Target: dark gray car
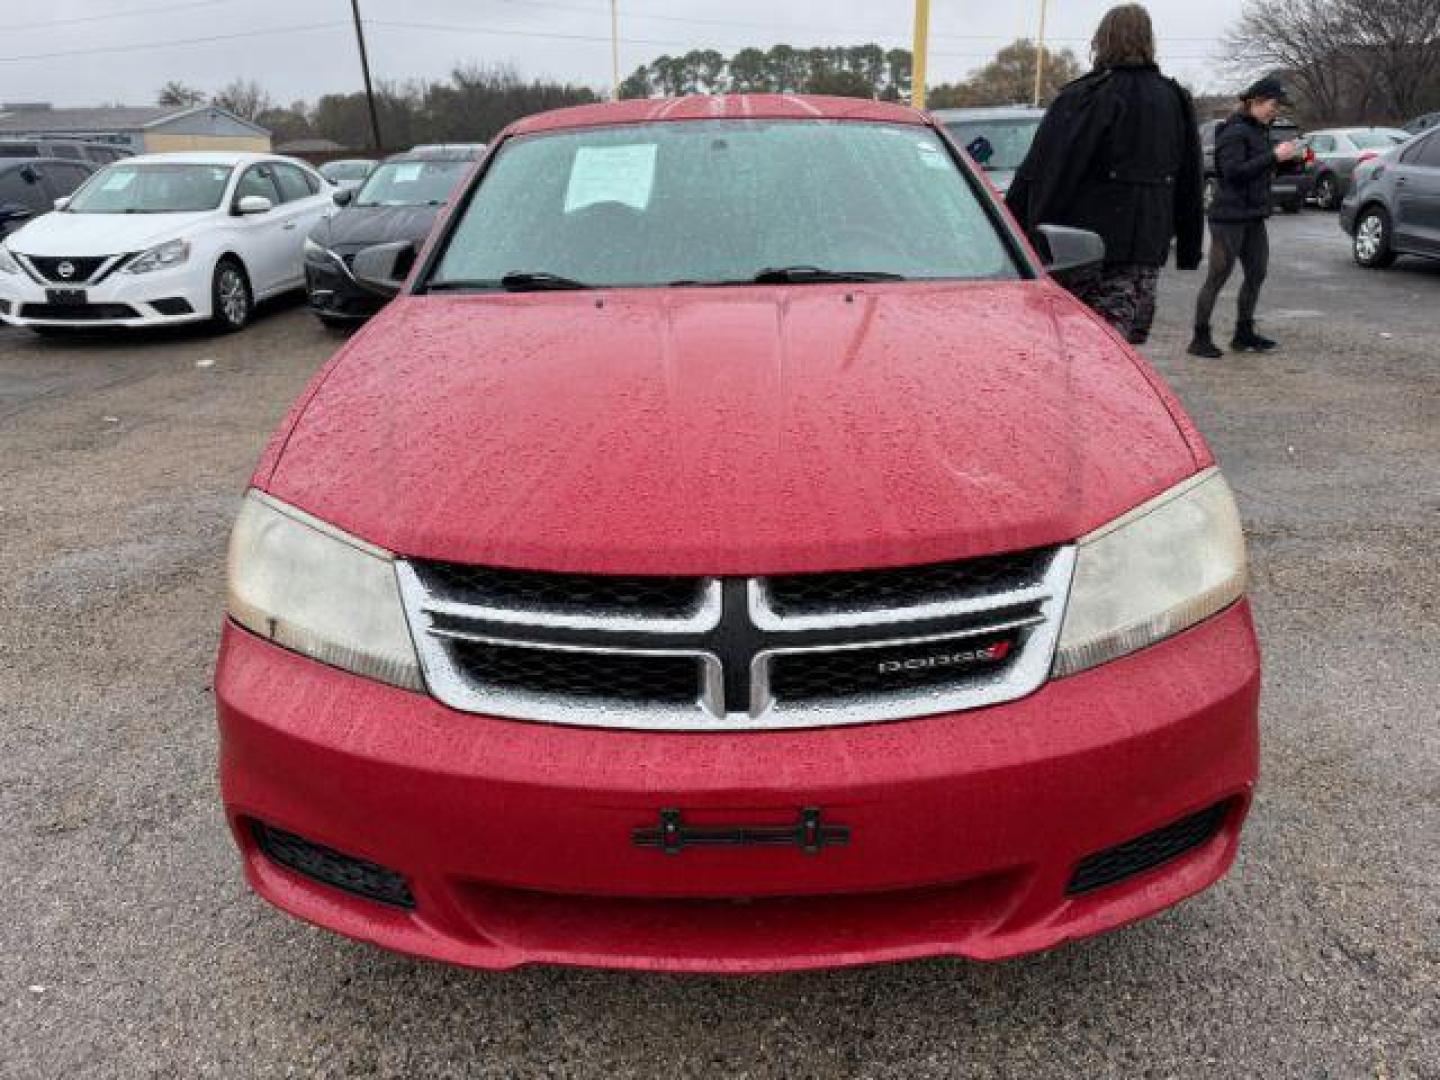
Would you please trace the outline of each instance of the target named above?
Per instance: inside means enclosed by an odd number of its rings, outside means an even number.
[[[933,115],[944,127],[954,142],[967,151],[986,172],[1001,194],[1007,193],[1016,171],[1027,155],[1046,110],[1024,106],[1002,106],[935,110]]]
[[[1354,258],[1362,266],[1376,268],[1388,266],[1401,254],[1440,258],[1440,129],[1435,129],[1356,168],[1352,190],[1341,207],[1340,225],[1353,239]]]
[[[69,196],[90,177],[97,167],[87,162],[41,158],[23,159],[0,158],[0,239],[36,218],[54,209],[55,200]]]
[[[1306,140],[1314,155],[1313,165],[1308,166],[1314,177],[1313,197],[1322,210],[1337,210],[1349,190],[1356,167],[1408,141],[1411,133],[1395,128],[1358,128],[1328,129],[1310,133]]]

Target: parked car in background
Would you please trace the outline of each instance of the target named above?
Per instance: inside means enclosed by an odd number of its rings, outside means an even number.
[[[1279,164],[1271,184],[1272,205],[1289,213],[1299,213],[1313,190],[1313,179],[1306,171],[1314,158],[1298,126],[1289,120],[1278,119],[1269,128],[1272,146],[1292,141],[1301,144],[1301,152],[1295,159]],[[1207,211],[1211,205],[1218,182],[1218,174],[1215,167],[1215,135],[1224,120],[1210,120],[1199,125],[1205,164],[1205,183],[1204,200]]]
[[[1001,194],[1007,193],[1016,172],[1028,153],[1046,111],[1025,106],[1006,106],[935,110],[932,114],[956,143],[968,152],[987,173]]]
[[[1403,125],[1404,129],[1412,134],[1418,134],[1440,125],[1440,112],[1429,112],[1413,119]]]
[[[317,170],[333,185],[342,189],[353,189],[359,187],[377,167],[378,162],[370,159],[341,159],[321,164]]]
[[[1440,128],[1432,129],[1403,146],[1356,167],[1352,187],[1341,208],[1340,225],[1352,238],[1355,262],[1367,268],[1386,268],[1401,254],[1440,258]]]
[[[363,320],[378,311],[389,299],[357,284],[349,268],[356,254],[368,246],[395,241],[412,241],[417,250],[428,234],[442,206],[484,150],[478,147],[419,148],[389,157],[375,169],[357,191],[341,190],[333,196],[340,209],[317,224],[305,241],[305,282],[311,309],[327,325],[347,325]]]
[[[199,152],[138,156],[104,167],[52,213],[22,227],[0,247],[0,319],[48,334],[81,327],[139,327],[209,320],[219,330],[235,330],[247,324],[257,301],[303,285],[302,244],[311,227],[333,207],[329,183],[300,161],[261,154]]]
[[[228,610],[214,683],[224,807],[249,882],[266,899],[301,918],[389,948],[488,969],[539,963],[741,973],[954,955],[995,959],[1053,947],[1155,914],[1215,883],[1233,862],[1257,777],[1260,664],[1246,593],[1246,548],[1234,499],[1209,450],[1160,376],[1049,275],[973,165],[926,116],[890,103],[795,95],[626,100],[520,119],[465,184],[406,282],[407,241],[372,246],[355,258],[355,276],[396,297],[313,381],[256,468],[229,546]],[[1092,267],[1104,256],[1099,236],[1043,224],[1052,270]]]
[[[132,156],[131,150],[113,144],[71,139],[53,139],[0,139],[0,158],[21,158],[44,157],[87,162],[101,165]]]
[[[1407,131],[1394,128],[1369,127],[1362,128],[1325,129],[1309,133],[1305,138],[1313,159],[1307,168],[1313,183],[1313,197],[1317,205],[1323,210],[1337,210],[1348,193],[1356,166],[1404,143],[1412,137]]]
[[[0,158],[0,239],[19,229],[23,225],[53,210],[55,201],[70,195],[90,177],[97,167],[87,162],[45,158]]]

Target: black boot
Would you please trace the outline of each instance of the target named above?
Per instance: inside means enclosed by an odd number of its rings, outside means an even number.
[[[1223,351],[1217,347],[1212,338],[1209,326],[1197,326],[1187,352],[1193,356],[1209,359],[1217,359],[1224,355]]]
[[[1255,332],[1254,323],[1238,323],[1231,344],[1232,349],[1238,351],[1253,350],[1259,352],[1265,352],[1274,349],[1278,343]]]

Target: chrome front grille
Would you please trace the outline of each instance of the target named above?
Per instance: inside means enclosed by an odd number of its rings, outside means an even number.
[[[659,730],[763,730],[876,722],[958,711],[1020,698],[1038,688],[1048,676],[1074,563],[1074,548],[1063,547],[919,568],[747,578],[656,577],[555,574],[401,560],[396,570],[428,685],[438,700],[463,711],[539,722]]]

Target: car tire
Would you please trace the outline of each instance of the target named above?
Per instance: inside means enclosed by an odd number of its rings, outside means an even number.
[[[322,325],[329,330],[337,332],[348,332],[361,326],[360,321],[352,318],[342,318],[317,312],[317,318]]]
[[[218,261],[212,279],[212,306],[211,325],[219,333],[237,332],[249,323],[254,311],[253,293],[244,268],[240,261],[232,256],[226,256]]]
[[[1392,244],[1392,230],[1390,216],[1382,206],[1372,205],[1363,209],[1357,217],[1352,250],[1356,263],[1365,268],[1384,268],[1392,265],[1396,257]]]
[[[1330,174],[1324,174],[1317,181],[1315,189],[1315,201],[1320,210],[1333,211],[1338,210],[1341,202],[1341,196],[1339,186],[1335,177]]]
[[[1287,214],[1299,214],[1302,209],[1302,201],[1298,200],[1288,200],[1279,205],[1283,212]]]

